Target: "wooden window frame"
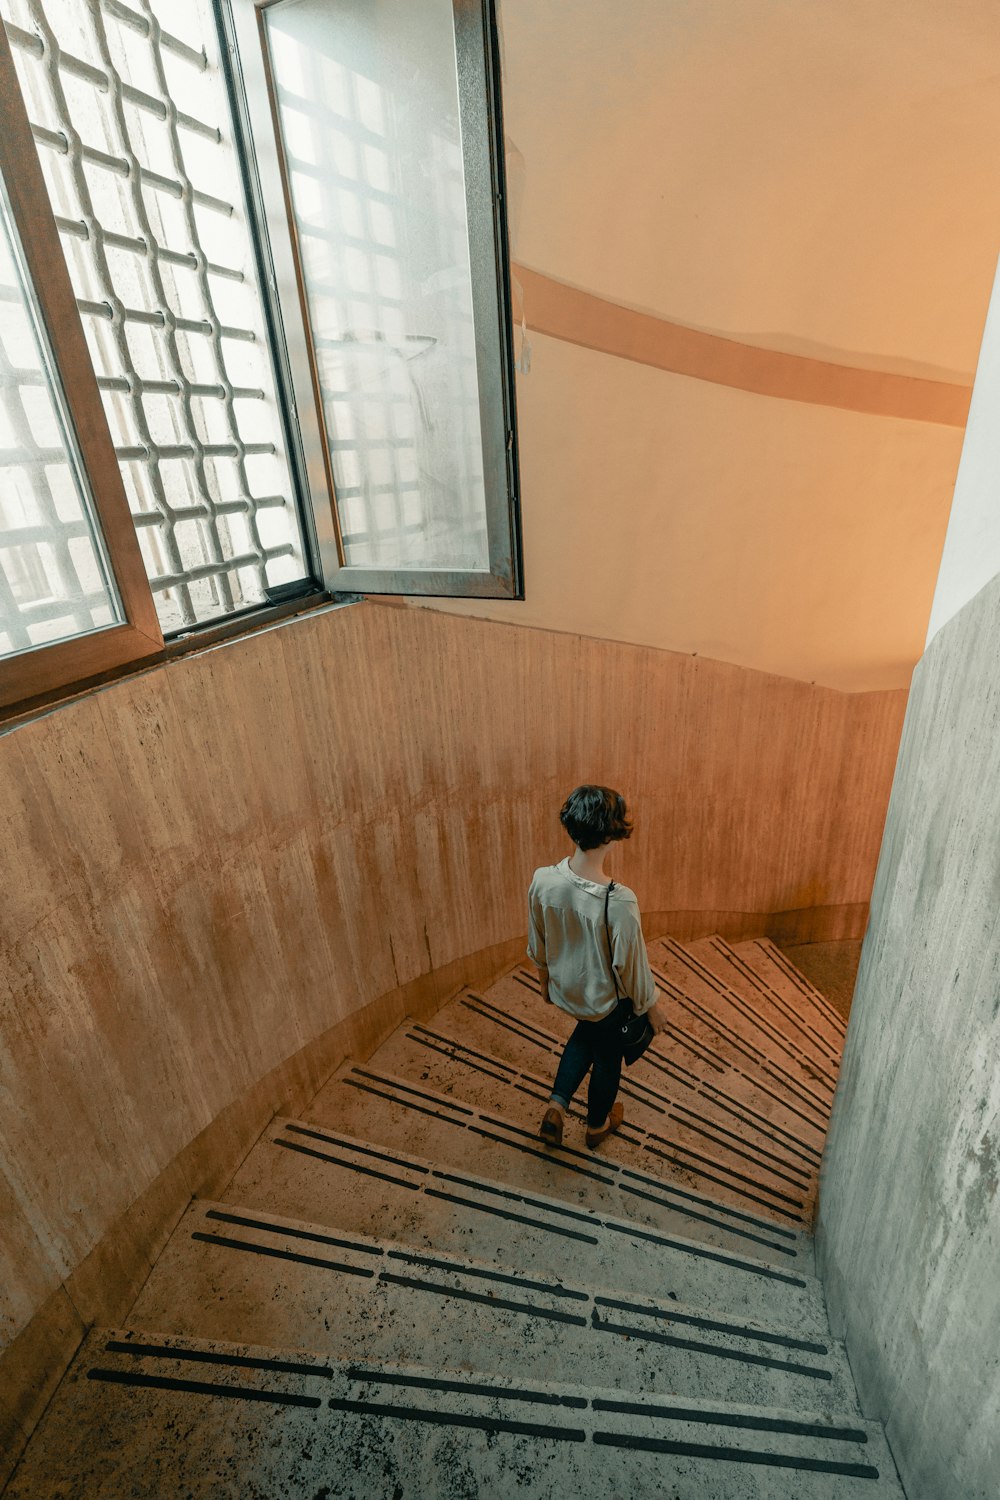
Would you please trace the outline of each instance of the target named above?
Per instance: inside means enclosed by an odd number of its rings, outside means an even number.
[[[163,637],[63,251],[6,34],[0,21],[0,171],[35,301],[62,388],[61,393],[126,621],[84,635],[0,658],[0,709],[162,652]]]

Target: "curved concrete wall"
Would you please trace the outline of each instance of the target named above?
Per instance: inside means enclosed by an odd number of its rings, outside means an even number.
[[[845,1340],[865,1414],[883,1422],[909,1500],[994,1500],[1000,1488],[1000,1282],[1000,943],[997,829],[1000,818],[1000,581],[994,580],[936,635],[914,677],[821,1180],[819,1231],[820,1260],[834,1331]]]
[[[217,1190],[275,1109],[297,1109],[346,1050],[364,1050],[409,1010],[432,1007],[461,982],[480,982],[523,952],[526,886],[533,868],[565,852],[557,810],[570,786],[587,779],[619,784],[636,807],[637,834],[616,859],[616,873],[637,888],[648,930],[856,938],[863,926],[903,710],[903,693],[845,695],[701,659],[371,603],[321,611],[98,690],[0,736],[0,873],[3,964],[0,968],[0,1225],[5,1446],[15,1447],[88,1322],[120,1318],[191,1192]]]

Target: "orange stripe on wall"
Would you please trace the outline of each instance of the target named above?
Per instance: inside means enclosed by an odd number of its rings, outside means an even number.
[[[966,425],[971,394],[970,386],[848,366],[751,345],[628,308],[516,264],[511,270],[523,289],[526,325],[535,331],[560,340],[689,377],[758,394],[865,413],[962,427]]]

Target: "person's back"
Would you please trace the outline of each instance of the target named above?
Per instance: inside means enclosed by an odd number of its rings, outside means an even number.
[[[543,998],[578,1019],[562,1055],[549,1106],[538,1133],[550,1144],[561,1144],[565,1113],[576,1090],[589,1070],[587,1145],[593,1146],[621,1125],[623,1106],[616,1102],[622,1059],[620,1033],[616,1023],[619,997],[627,997],[636,1015],[647,1014],[654,1032],[663,1028],[664,1020],[656,1005],[656,992],[642,936],[638,904],[634,892],[611,881],[604,873],[603,864],[613,843],[629,837],[632,830],[622,795],[606,787],[582,786],[569,795],[559,818],[576,847],[571,857],[535,871],[529,891],[529,955],[538,968]]]
[[[613,1010],[619,993],[630,996],[638,1013],[644,1013],[656,1000],[655,987],[646,958],[637,899],[628,887],[612,882],[607,904],[612,953],[620,990],[616,993],[609,965],[605,907],[608,885],[580,875],[573,870],[570,856],[556,864],[535,871],[528,894],[532,926],[528,953],[536,962],[543,953],[549,977],[549,1000],[576,1018],[598,1019]]]

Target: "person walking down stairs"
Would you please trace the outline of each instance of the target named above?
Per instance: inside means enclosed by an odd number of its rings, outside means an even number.
[[[633,892],[605,875],[604,863],[614,843],[629,838],[633,829],[622,794],[607,787],[582,784],[569,795],[560,812],[560,820],[574,844],[574,853],[556,865],[536,869],[529,890],[529,956],[538,970],[542,997],[578,1020],[559,1062],[549,1106],[540,1125],[540,1138],[554,1146],[562,1145],[565,1117],[574,1096],[589,1071],[586,1146],[593,1148],[622,1125],[625,1111],[618,1097],[623,1056],[615,1016],[620,995],[631,998],[635,1015],[646,1015],[655,1034],[665,1026],[642,934],[638,903]]]

